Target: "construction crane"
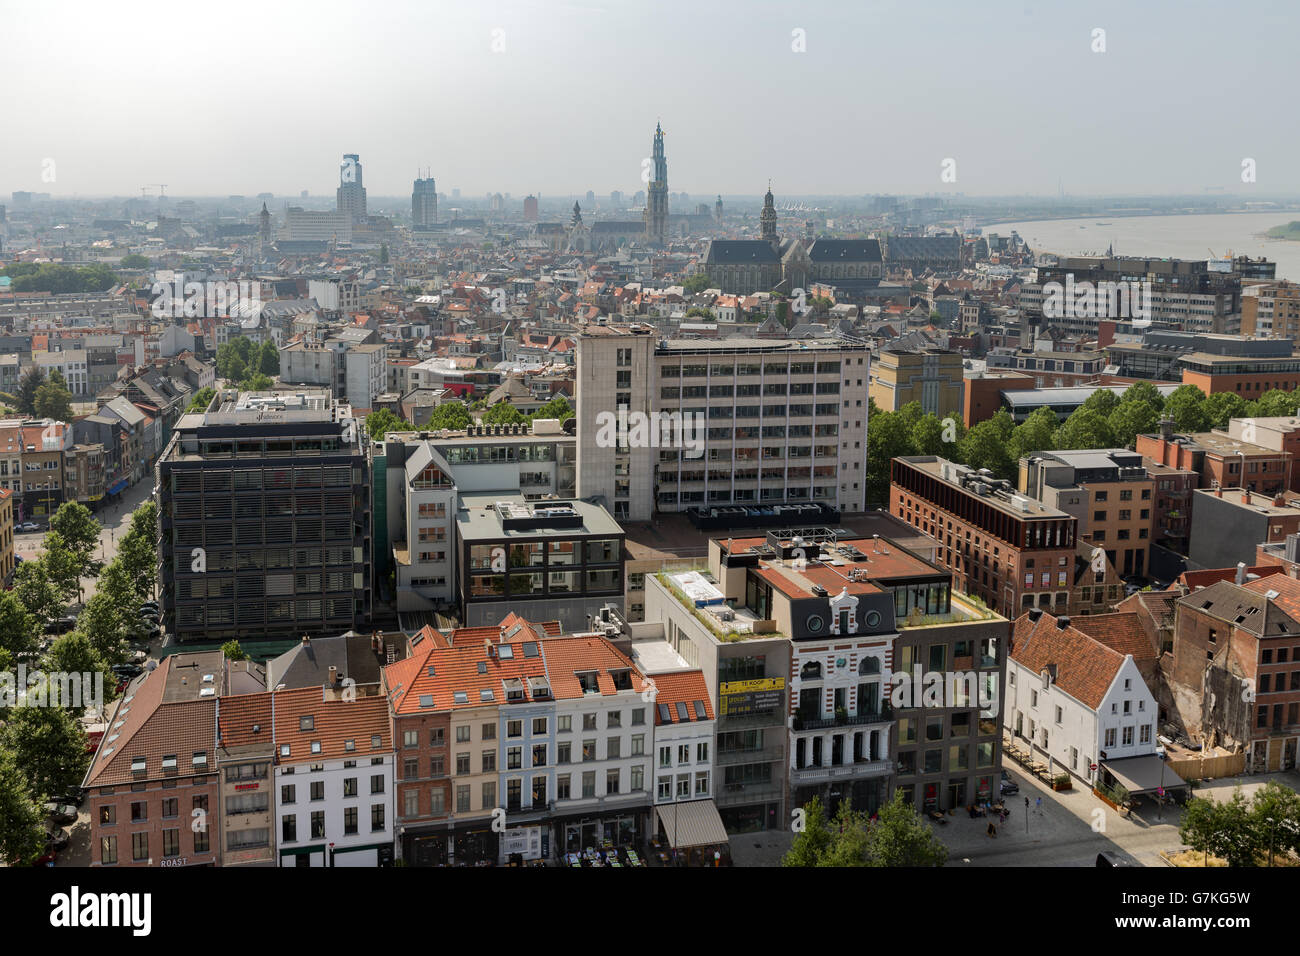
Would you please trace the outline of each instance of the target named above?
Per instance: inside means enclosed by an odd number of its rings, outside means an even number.
[[[165,189],[168,184],[162,184],[146,184],[152,186],[159,186],[160,191],[159,199],[166,198],[165,193]]]

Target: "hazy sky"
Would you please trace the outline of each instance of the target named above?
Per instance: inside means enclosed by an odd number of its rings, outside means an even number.
[[[1300,193],[1300,126],[1293,118],[1300,3],[1133,0],[1119,2],[770,0],[234,0],[129,0],[123,3],[0,0],[0,76],[9,87],[0,119],[0,202],[17,189],[73,195],[139,195],[142,184],[166,182],[168,195],[332,194],[343,152],[359,152],[370,195],[408,195],[417,169],[430,166],[442,192],[459,186],[465,195],[637,191],[656,119],[664,124],[671,191],[758,194],[770,178],[778,195],[961,192],[972,195],[1088,193]],[[1257,183],[1240,182],[1245,157],[1257,161]],[[941,182],[941,163],[956,160],[956,183]],[[1094,28],[1105,29],[1105,53],[1092,52]],[[796,30],[803,30],[807,52],[795,52]]]

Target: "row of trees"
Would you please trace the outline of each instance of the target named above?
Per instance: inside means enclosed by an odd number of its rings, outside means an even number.
[[[891,802],[882,806],[874,817],[852,810],[848,800],[842,800],[834,819],[828,818],[820,801],[816,797],[803,808],[802,832],[798,832],[781,865],[788,867],[942,867],[947,859],[947,849],[920,817],[901,791],[896,791]]]
[[[1185,845],[1203,854],[1207,863],[1211,854],[1233,867],[1272,865],[1277,854],[1300,853],[1300,794],[1271,780],[1257,791],[1248,802],[1238,787],[1230,800],[1218,802],[1208,798],[1192,798],[1187,804],[1180,824],[1180,837]]]
[[[988,468],[999,478],[1014,480],[1019,459],[1041,451],[1133,447],[1138,435],[1157,432],[1162,416],[1171,418],[1177,431],[1185,433],[1227,427],[1229,419],[1294,415],[1300,407],[1300,392],[1272,390],[1252,402],[1235,393],[1204,394],[1196,385],[1180,385],[1167,398],[1148,382],[1133,384],[1120,395],[1108,389],[1098,389],[1062,423],[1050,408],[1040,407],[1018,425],[1006,409],[966,430],[955,413],[944,419],[923,412],[919,403],[911,403],[894,412],[882,412],[870,403],[868,430],[868,501],[882,503],[888,500],[891,459],[898,456],[937,455],[976,469]]]
[[[143,631],[138,612],[145,598],[156,591],[156,506],[150,501],[135,512],[114,559],[101,569],[94,556],[102,526],[83,505],[69,501],[52,517],[41,557],[18,565],[12,591],[0,592],[0,671],[13,673],[18,662],[26,663],[46,681],[49,674],[100,675],[109,698],[116,688],[112,665],[126,660],[128,638]],[[44,850],[45,836],[41,804],[80,785],[89,764],[86,739],[71,700],[60,698],[57,706],[11,706],[0,715],[0,858],[16,863],[31,859]],[[41,651],[39,642],[53,620],[62,615],[74,597],[81,597],[83,577],[98,577],[98,586],[78,615],[76,627]],[[40,687],[15,688],[31,697]]]
[[[110,269],[102,265],[72,267],[50,263],[13,263],[0,270],[0,274],[11,278],[11,290],[17,292],[80,293],[101,292],[110,289],[119,282],[118,276]]]
[[[259,346],[249,338],[241,336],[219,345],[216,360],[216,372],[219,377],[237,383],[242,390],[262,390],[271,387],[271,379],[280,373],[279,351],[273,341],[266,341]]]
[[[56,421],[69,422],[73,419],[72,395],[60,370],[51,368],[48,377],[40,366],[32,366],[20,377],[16,393],[0,393],[0,400],[25,416],[39,418],[49,418]]]

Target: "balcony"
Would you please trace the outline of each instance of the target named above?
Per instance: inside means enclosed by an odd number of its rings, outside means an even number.
[[[893,772],[894,764],[892,760],[863,760],[837,765],[813,766],[791,769],[790,774],[791,785],[806,784],[851,778],[856,779],[866,779],[887,776]]]
[[[841,712],[832,717],[811,719],[798,715],[794,718],[793,729],[797,731],[807,731],[848,726],[857,726],[891,722],[893,718],[892,706],[887,701],[876,710],[861,714],[851,715]]]

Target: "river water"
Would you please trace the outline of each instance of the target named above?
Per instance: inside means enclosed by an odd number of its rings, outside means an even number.
[[[1014,229],[1036,253],[1044,252],[1062,255],[1104,255],[1111,244],[1115,255],[1188,259],[1207,259],[1212,256],[1245,255],[1257,258],[1262,256],[1277,262],[1277,277],[1300,282],[1300,241],[1267,239],[1263,235],[1269,228],[1300,219],[1300,211],[1260,213],[1116,217],[1103,215],[1085,218],[1007,223],[983,226],[984,233],[1009,234]]]

